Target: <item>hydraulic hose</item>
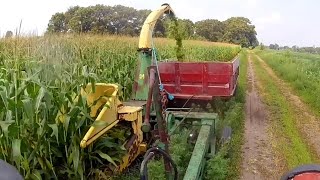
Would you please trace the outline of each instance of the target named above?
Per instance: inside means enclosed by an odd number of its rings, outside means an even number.
[[[169,161],[174,170],[174,180],[178,180],[178,173],[176,164],[174,162],[168,154],[163,150],[157,147],[151,147],[146,153],[142,162],[140,170],[140,180],[148,180],[147,165],[148,161],[154,156],[156,155],[156,153],[160,154],[166,159]]]

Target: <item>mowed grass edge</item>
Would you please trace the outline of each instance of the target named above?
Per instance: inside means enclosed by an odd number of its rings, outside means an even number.
[[[303,53],[299,53],[287,51],[281,51],[281,52],[269,50],[260,50],[255,52],[269,65],[278,77],[280,77],[291,86],[295,94],[297,94],[310,108],[315,115],[320,116],[320,98],[318,98],[318,93],[320,90],[320,84],[319,80],[320,74],[320,65],[319,58],[320,60],[320,55],[309,54]]]
[[[274,135],[275,139],[271,143],[275,144],[275,148],[277,152],[282,155],[285,164],[282,171],[287,171],[297,166],[302,164],[311,163],[315,161],[315,156],[311,153],[307,144],[301,136],[295,124],[296,120],[294,116],[294,111],[284,96],[282,95],[280,90],[264,68],[258,60],[256,56],[252,56],[257,77],[262,85],[258,88],[262,93],[263,100],[266,104],[270,113],[269,116],[270,117],[273,129],[271,130]]]

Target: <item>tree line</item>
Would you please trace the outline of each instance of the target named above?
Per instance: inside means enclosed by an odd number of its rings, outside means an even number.
[[[320,47],[313,46],[311,47],[300,47],[296,45],[293,45],[292,47],[285,45],[286,46],[281,46],[276,43],[275,44],[271,44],[268,46],[266,46],[261,43],[260,45],[260,49],[269,48],[269,49],[278,50],[290,50],[296,52],[308,53],[315,54],[320,54]]]
[[[53,15],[49,21],[46,33],[89,33],[110,34],[134,36],[139,36],[141,28],[145,20],[151,11],[152,10],[137,10],[133,8],[120,5],[113,6],[99,5],[84,7],[77,6],[71,7],[65,12],[59,12]],[[224,42],[238,44],[244,47],[257,46],[258,42],[256,35],[255,27],[248,18],[242,17],[232,17],[224,21],[220,21],[215,19],[208,19],[195,22],[188,19],[178,19],[178,28],[183,39],[195,39],[206,40],[216,42]],[[154,30],[154,36],[159,37],[172,37],[172,21],[167,16],[163,16],[160,20],[158,20]]]

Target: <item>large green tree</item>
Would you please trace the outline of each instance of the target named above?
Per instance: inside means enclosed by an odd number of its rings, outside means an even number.
[[[76,32],[90,32],[92,29],[94,23],[96,23],[96,22],[93,15],[94,14],[94,10],[91,8],[79,8],[74,14],[74,16],[69,20],[69,24],[68,24],[70,29]]]
[[[205,20],[199,21],[195,23],[195,28],[196,34],[210,41],[214,41],[215,42],[220,41],[223,36],[225,27],[223,23],[215,19],[207,19]]]
[[[195,25],[194,24],[191,20],[187,19],[182,19],[178,21],[180,22],[178,23],[182,24],[180,25],[183,30],[183,38],[186,39],[190,39],[194,34]]]
[[[53,15],[49,22],[48,27],[48,31],[53,32],[66,32],[67,30],[66,22],[66,18],[64,14],[65,13],[57,13]]]
[[[223,22],[224,26],[225,26],[225,30],[224,34],[222,38],[222,41],[230,43],[240,44],[244,47],[254,46],[254,47],[258,45],[258,41],[256,37],[257,34],[255,30],[255,26],[251,24],[251,22],[248,18],[240,17],[232,17]]]

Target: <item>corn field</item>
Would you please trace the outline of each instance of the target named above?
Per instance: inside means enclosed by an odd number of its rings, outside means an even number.
[[[107,162],[115,163],[120,160],[117,156],[118,152],[123,152],[122,145],[110,138],[102,138],[93,145],[86,149],[80,149],[80,142],[89,127],[93,123],[85,97],[81,97],[75,102],[75,96],[79,94],[81,86],[91,82],[97,82],[118,83],[122,88],[121,100],[127,100],[131,94],[137,56],[138,38],[108,36],[52,36],[6,39],[0,39],[0,137],[0,158],[15,166],[26,179],[86,179],[94,177],[97,170],[106,167]],[[185,41],[183,45],[186,61],[206,61],[210,60],[229,61],[240,51],[240,46],[194,41]],[[155,39],[155,44],[161,59],[175,59],[175,41],[165,39]],[[122,140],[126,132],[122,130],[114,133]]]

